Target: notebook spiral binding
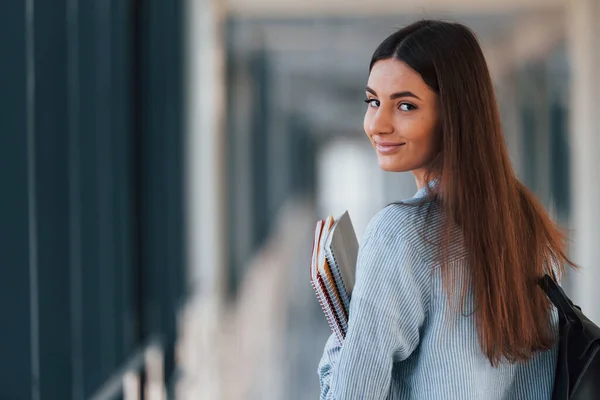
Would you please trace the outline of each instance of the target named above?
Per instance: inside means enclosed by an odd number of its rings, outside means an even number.
[[[338,287],[341,300],[343,304],[345,315],[348,316],[350,304],[350,299],[346,287],[340,274],[339,268],[331,268],[332,274],[334,278],[336,286]],[[337,261],[335,255],[331,251],[326,251],[326,257],[328,262],[330,266],[333,265],[338,266]]]
[[[345,337],[345,333],[342,329],[342,327],[331,300],[329,297],[325,283],[319,272],[317,270],[313,270],[313,263],[311,263],[310,276],[310,281],[315,293],[321,308],[325,315],[329,325],[335,336],[340,346],[341,346]],[[315,236],[313,239],[313,258],[320,239],[321,232],[325,221],[319,220],[315,228]]]
[[[342,303],[338,298],[332,298],[331,293],[338,292],[337,287],[331,287],[333,285],[335,286],[335,282],[331,282],[330,279],[322,279],[326,288],[328,297],[331,302],[333,306],[333,311],[335,316],[341,330],[344,335],[347,331],[348,327],[347,326],[348,317],[347,312]]]
[[[314,290],[317,294],[317,298],[321,307],[332,330],[335,334],[339,344],[341,345],[343,343],[344,337],[343,333],[340,331],[338,326],[335,321],[332,321],[330,317],[330,313],[328,312],[328,308],[324,305],[328,302],[322,298],[323,294],[322,295],[322,290],[323,289],[319,290],[316,285],[317,285],[311,278],[311,284]]]

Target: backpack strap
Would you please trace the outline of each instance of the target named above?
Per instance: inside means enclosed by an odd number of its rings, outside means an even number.
[[[545,274],[538,283],[551,301],[558,309],[560,317],[565,319],[568,321],[572,321],[582,323],[578,315],[573,309],[575,306],[555,280],[547,274]]]

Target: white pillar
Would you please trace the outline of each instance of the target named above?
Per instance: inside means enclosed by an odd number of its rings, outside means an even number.
[[[317,160],[317,213],[319,217],[324,218],[331,213],[337,219],[345,210],[349,212],[355,230],[360,242],[365,229],[370,219],[385,205],[385,196],[384,173],[380,170],[375,153],[366,138],[355,139],[339,138],[332,140],[320,149]],[[389,201],[403,199],[407,197],[397,197]],[[415,187],[414,179],[410,177],[413,188]],[[411,191],[411,196],[416,189]],[[395,172],[395,176],[401,175]]]
[[[572,200],[573,260],[584,268],[581,273],[573,274],[573,299],[580,304],[587,315],[597,323],[600,323],[600,290],[596,287],[600,282],[600,121],[600,27],[600,0],[570,0],[568,4],[567,20],[571,66],[571,92],[570,113],[572,180]]]
[[[224,191],[225,167],[223,139],[224,85],[224,52],[221,35],[222,23],[218,8],[219,1],[205,0],[188,0],[187,15],[187,149],[187,182],[188,186],[189,246],[190,277],[194,286],[203,292],[218,294],[222,290],[223,252],[224,224]]]
[[[185,17],[186,33],[186,114],[187,132],[186,155],[187,209],[188,287],[193,293],[186,319],[182,324],[181,356],[185,359],[186,398],[203,399],[220,399],[219,370],[220,349],[218,345],[225,276],[224,256],[225,218],[224,201],[225,197],[224,186],[225,177],[223,140],[224,84],[223,4],[217,0],[187,0]]]

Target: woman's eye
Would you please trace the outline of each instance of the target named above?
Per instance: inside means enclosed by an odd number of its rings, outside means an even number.
[[[411,111],[417,108],[413,105],[409,103],[402,103],[399,105],[399,109],[402,111]]]
[[[374,99],[367,99],[363,100],[370,106],[368,107],[378,107],[380,106],[380,102],[378,100]]]

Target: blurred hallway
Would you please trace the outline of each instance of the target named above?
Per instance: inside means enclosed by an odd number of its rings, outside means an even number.
[[[416,187],[410,174],[382,173],[363,131],[364,91],[370,57],[377,44],[396,28],[419,18],[442,18],[464,22],[477,33],[492,71],[508,148],[517,174],[570,233],[570,255],[584,270],[565,277],[564,287],[594,321],[600,322],[600,295],[593,287],[600,279],[600,208],[596,205],[600,194],[600,41],[600,0],[504,0],[348,1],[294,2],[290,0],[108,0],[101,2],[27,0],[8,4],[1,16],[5,39],[0,146],[0,175],[5,185],[0,201],[2,248],[6,267],[0,270],[0,308],[3,319],[0,399],[267,399],[314,399],[319,395],[317,364],[330,331],[309,282],[308,268],[314,220],[349,209],[360,238],[369,218],[389,202],[413,196]]]
[[[413,177],[378,172],[372,151],[363,138],[361,101],[370,53],[381,39],[396,27],[421,17],[438,17],[461,20],[473,28],[481,40],[493,74],[511,158],[521,180],[533,190],[560,223],[574,231],[572,254],[576,261],[592,267],[565,279],[564,286],[596,319],[600,319],[599,299],[588,284],[599,271],[593,267],[600,254],[588,238],[600,238],[598,214],[589,202],[596,197],[594,185],[583,184],[582,179],[597,182],[599,166],[581,158],[585,151],[599,148],[596,130],[580,122],[596,120],[600,99],[591,89],[600,82],[590,68],[597,66],[599,49],[590,41],[600,18],[598,2],[582,1],[569,3],[528,1],[492,2],[457,1],[449,5],[434,2],[393,4],[381,0],[368,5],[356,2],[345,3],[343,9],[334,1],[309,6],[264,0],[252,3],[231,1],[226,7],[209,2],[195,12],[211,12],[222,25],[212,25],[211,42],[200,35],[196,39],[207,48],[223,46],[225,53],[214,53],[214,66],[226,61],[225,75],[218,78],[221,84],[211,89],[226,101],[215,105],[217,119],[224,118],[224,137],[215,137],[214,149],[224,156],[214,160],[214,169],[197,171],[229,200],[224,211],[221,205],[215,207],[228,223],[223,241],[226,268],[213,278],[226,289],[222,299],[234,309],[254,308],[254,301],[247,300],[252,282],[258,282],[257,262],[274,241],[282,240],[276,222],[287,217],[284,207],[291,199],[309,197],[315,200],[312,220],[349,209],[360,235],[370,217],[386,203],[414,195]],[[304,275],[307,261],[280,262],[280,266],[296,285],[280,300],[287,305],[272,312],[270,319],[254,320],[248,331],[268,332],[275,342],[264,355],[259,341],[252,345],[256,352],[251,365],[260,366],[269,353],[279,366],[278,375],[256,369],[235,381],[224,371],[222,388],[229,388],[250,378],[254,387],[267,387],[267,391],[241,392],[228,398],[255,398],[315,398],[317,387],[316,366],[329,330]],[[571,107],[581,97],[591,109]],[[282,334],[280,314],[286,314],[288,329]],[[299,244],[289,255],[309,253]],[[226,171],[226,186],[220,186],[221,171]],[[288,376],[282,382],[273,376]],[[199,73],[208,81],[212,75]],[[281,395],[281,386],[290,390]],[[202,104],[205,93],[196,100]],[[576,86],[585,80],[589,85]]]

